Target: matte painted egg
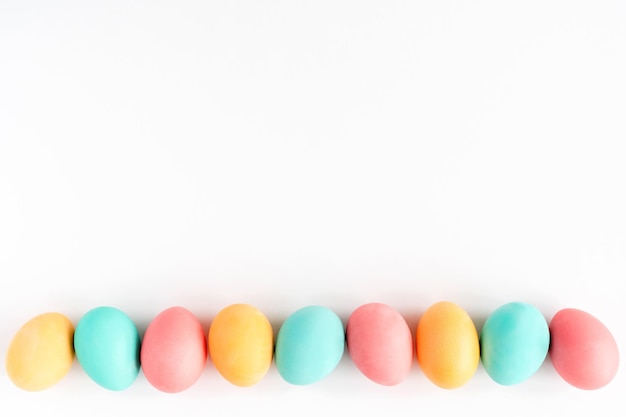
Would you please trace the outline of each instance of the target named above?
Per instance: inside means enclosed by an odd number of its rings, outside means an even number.
[[[71,368],[74,356],[73,345],[72,341],[74,329],[73,325],[67,317],[59,313],[53,312],[39,315],[26,322],[16,333],[10,343],[6,357],[6,365],[7,375],[16,386],[27,391],[41,391],[54,385],[64,378]]]
[[[208,336],[209,353],[212,361],[220,374],[228,381],[237,386],[246,387],[256,384],[266,375],[271,365],[273,354],[273,332],[270,322],[261,311],[251,305],[243,304],[235,304],[222,309],[217,315],[211,324]]]
[[[94,382],[107,389],[117,391],[126,389],[135,381],[140,369],[140,337],[136,326],[126,314],[116,308],[104,306],[95,308],[87,312],[78,322],[74,334],[74,347],[77,359],[83,369]]]
[[[544,362],[548,352],[550,337],[548,325],[542,313],[532,305],[520,302],[513,302],[504,305],[493,311],[484,324],[480,338],[482,363],[487,373],[494,381],[502,385],[512,385],[520,383],[532,376],[541,366]]]
[[[361,306],[353,311],[348,320],[346,328],[347,349],[352,360],[357,367],[367,378],[381,385],[391,386],[399,384],[409,373],[413,359],[413,344],[411,332],[407,323],[401,314],[388,305],[380,303],[370,303]]]
[[[428,379],[439,387],[450,389],[459,387],[468,382],[477,370],[480,360],[480,349],[478,333],[470,316],[459,306],[451,302],[443,301],[434,304],[427,309],[419,321],[416,334],[417,358],[422,370]]]
[[[180,392],[190,387],[198,380],[204,369],[207,358],[207,347],[205,335],[200,322],[195,315],[183,307],[175,306],[167,309],[158,314],[151,322],[146,330],[141,346],[140,360],[144,375],[150,384],[161,391],[171,393]]]
[[[276,366],[282,378],[289,383],[296,385],[305,385],[317,382],[329,375],[336,367],[342,358],[345,346],[345,332],[340,318],[330,309],[320,306],[308,306],[298,310],[290,315],[283,323],[277,335],[275,354]]]
[[[615,376],[619,367],[619,353],[617,343],[608,328],[599,320],[587,312],[571,308],[561,310],[555,314],[550,323],[551,343],[549,353],[552,364],[561,377],[567,382],[577,388],[588,390],[598,389],[608,384]]]

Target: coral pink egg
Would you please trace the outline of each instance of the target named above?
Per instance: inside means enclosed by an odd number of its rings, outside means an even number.
[[[352,360],[360,371],[369,379],[379,384],[390,386],[399,384],[409,373],[413,359],[413,345],[411,332],[404,318],[395,310],[387,305],[379,303],[371,303],[358,307],[349,317],[346,329],[347,345],[348,351]]]
[[[595,317],[583,311],[575,309],[562,309],[554,316],[550,323],[551,344],[549,354],[554,367],[561,377],[570,384],[581,389],[591,390],[601,388],[610,382],[616,374],[619,366],[619,354],[616,342],[608,328]]]
[[[160,391],[172,393],[183,391],[195,383],[203,371],[207,358],[207,348],[206,339],[200,322],[191,312],[182,307],[172,307],[165,310],[155,317],[146,330],[141,347],[141,365],[145,376],[149,383]]]

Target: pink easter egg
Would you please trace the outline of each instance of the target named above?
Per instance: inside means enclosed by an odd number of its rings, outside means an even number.
[[[588,313],[580,310],[568,308],[558,311],[550,322],[550,329],[551,341],[549,355],[555,369],[564,380],[575,387],[587,390],[599,389],[609,383],[616,375],[619,365],[619,353],[617,343],[608,328],[595,317]]]
[[[149,325],[146,331],[142,342],[140,358],[143,372],[149,383],[160,391],[171,393],[179,392],[188,388],[198,380],[203,370],[207,360],[207,348],[206,339],[200,322],[191,312],[182,307],[171,307],[158,314]]]
[[[379,303],[371,303],[360,306],[352,312],[348,320],[346,328],[347,347],[350,357],[359,370],[369,379],[379,384],[390,386],[399,384],[409,373],[413,359],[413,346],[411,332],[404,318],[395,310],[387,305]]]

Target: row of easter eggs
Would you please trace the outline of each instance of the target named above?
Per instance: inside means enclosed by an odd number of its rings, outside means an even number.
[[[500,385],[512,385],[520,383],[532,376],[549,356],[557,372],[572,386],[588,390],[601,388],[613,379],[619,367],[619,354],[616,342],[607,327],[592,315],[577,309],[564,309],[558,312],[548,324],[541,312],[530,304],[519,302],[505,304],[491,313],[479,334],[470,316],[458,305],[445,301],[430,306],[419,320],[414,344],[410,329],[401,314],[387,304],[373,303],[362,305],[352,312],[345,328],[340,318],[330,309],[320,306],[307,306],[291,314],[280,327],[275,342],[271,324],[261,311],[249,304],[233,304],[220,311],[211,323],[207,338],[198,319],[188,310],[179,306],[168,308],[156,316],[149,325],[142,339],[133,321],[119,309],[104,306],[88,311],[74,327],[68,318],[58,313],[46,313],[33,318],[17,331],[8,349],[6,359],[7,374],[16,386],[28,391],[39,391],[54,385],[67,374],[75,356],[87,375],[100,386],[115,391],[124,390],[134,382],[141,368],[148,382],[160,391],[173,393],[185,390],[198,380],[209,357],[221,375],[232,384],[243,387],[257,384],[268,371],[273,360],[280,375],[288,383],[302,385],[315,383],[330,374],[342,359],[345,347],[357,368],[368,378],[378,384],[392,386],[401,383],[409,372],[415,355],[425,377],[441,388],[456,388],[465,384],[475,373],[481,361],[488,375]]]

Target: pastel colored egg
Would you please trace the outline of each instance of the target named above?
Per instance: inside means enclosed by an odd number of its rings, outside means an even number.
[[[273,353],[273,332],[270,322],[262,312],[253,306],[245,304],[234,304],[223,309],[217,314],[210,327],[208,337],[209,352],[211,359],[219,373],[228,381],[237,386],[246,387],[258,383],[267,373],[271,365]]]
[[[608,384],[615,376],[619,367],[619,353],[617,343],[608,328],[599,320],[587,312],[571,308],[561,310],[555,314],[550,323],[551,341],[549,353],[552,364],[561,377],[567,382],[573,386],[581,389],[590,390],[598,389]]]
[[[74,354],[72,339],[74,330],[72,322],[65,316],[59,313],[52,312],[39,315],[26,322],[16,333],[10,343],[6,356],[6,365],[7,375],[16,386],[27,391],[41,391],[54,385],[66,376],[72,365]]]
[[[541,366],[544,362],[548,352],[550,337],[548,325],[542,313],[532,305],[520,302],[513,302],[504,305],[492,312],[485,322],[480,336],[481,350],[481,357],[485,370],[494,381],[502,385],[512,385],[520,383],[532,376]]]
[[[339,363],[343,355],[345,346],[345,332],[340,318],[330,309],[320,306],[308,306],[298,310],[290,315],[283,323],[277,335],[275,354],[276,366],[282,378],[289,383],[296,385],[305,385],[317,382],[329,375]]]
[[[470,316],[459,306],[451,302],[443,301],[434,304],[427,309],[419,321],[416,334],[416,346],[418,363],[428,379],[439,387],[448,389],[457,388],[468,382],[477,370],[480,360],[480,347],[478,333]]]
[[[388,305],[380,303],[370,303],[361,306],[353,311],[348,320],[346,328],[347,349],[352,360],[357,367],[367,378],[381,385],[391,386],[399,384],[409,373],[413,359],[413,345],[411,332],[408,325],[401,314]]]
[[[146,330],[141,346],[140,360],[144,375],[150,384],[161,391],[171,393],[179,392],[191,387],[199,378],[207,361],[207,348],[205,335],[200,322],[190,311],[182,307],[176,306],[167,309],[158,314],[151,322]]]
[[[94,382],[107,389],[115,391],[120,391],[126,389],[135,381],[140,369],[140,337],[136,326],[126,314],[113,307],[104,306],[95,308],[87,312],[78,322],[74,334],[74,347],[77,359],[85,372]]]

